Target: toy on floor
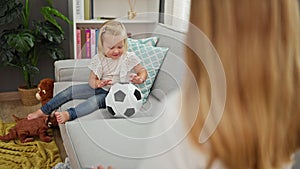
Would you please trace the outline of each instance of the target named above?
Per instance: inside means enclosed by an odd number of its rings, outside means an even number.
[[[134,85],[130,83],[117,83],[112,86],[111,87],[107,96],[106,97],[106,102],[107,110],[115,117],[131,117],[137,113],[141,107],[142,105],[142,95],[140,90]]]
[[[52,97],[53,99],[53,92],[54,84],[54,80],[49,78],[44,78],[46,79],[42,79],[38,85],[38,92],[36,94],[36,98],[40,101],[42,105],[46,104]]]
[[[58,125],[55,116],[53,115],[39,117],[35,119],[29,120],[26,118],[20,118],[14,115],[13,116],[16,122],[16,125],[10,129],[8,134],[3,136],[0,136],[0,140],[7,142],[11,140],[19,138],[19,139],[22,143],[29,142],[30,142],[34,140],[34,136],[38,136],[39,137],[41,141],[48,142],[52,141],[52,136],[49,135],[47,131],[49,127],[56,126]]]

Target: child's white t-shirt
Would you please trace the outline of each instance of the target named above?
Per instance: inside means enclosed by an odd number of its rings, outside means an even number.
[[[129,82],[129,74],[133,72],[133,68],[142,61],[136,56],[137,55],[133,52],[127,52],[122,55],[122,56],[115,60],[104,56],[99,56],[98,54],[92,57],[89,66],[88,66],[95,74],[100,80],[112,80],[112,84],[114,84],[120,82]],[[112,86],[110,85],[103,87],[103,89],[107,90]]]

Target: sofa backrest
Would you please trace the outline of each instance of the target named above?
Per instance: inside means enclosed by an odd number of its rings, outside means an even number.
[[[55,69],[55,81],[58,82],[76,81],[81,82],[87,82],[89,77],[90,71],[91,70],[87,67],[90,62],[90,59],[69,59],[65,60],[61,60],[55,61],[54,65]]]
[[[186,68],[185,59],[185,48],[186,34],[175,29],[171,27],[166,26],[162,24],[158,24],[156,28],[153,32],[152,36],[157,36],[160,38],[157,46],[168,47],[169,50],[165,59],[160,69],[155,82],[152,88],[151,94],[158,99],[163,98],[171,92],[181,87],[183,80]]]

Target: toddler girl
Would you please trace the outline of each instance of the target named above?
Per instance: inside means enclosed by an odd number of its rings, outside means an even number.
[[[66,121],[73,120],[77,118],[91,113],[100,108],[105,108],[105,98],[112,84],[120,82],[131,82],[137,84],[143,83],[147,77],[147,71],[140,63],[140,59],[132,52],[127,52],[127,33],[123,24],[117,21],[109,21],[104,23],[99,32],[98,45],[98,55],[93,56],[89,65],[90,72],[88,84],[84,84],[74,85],[69,87],[56,95],[48,102],[38,110],[28,115],[27,119],[33,119],[43,115],[48,115],[63,104],[73,99],[88,99],[75,107],[67,109],[66,111],[54,113],[57,119],[58,123],[65,123]]]

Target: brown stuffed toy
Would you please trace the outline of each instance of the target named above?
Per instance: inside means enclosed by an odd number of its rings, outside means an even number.
[[[54,84],[54,80],[49,78],[44,78],[46,79],[42,79],[38,85],[38,92],[36,94],[36,98],[40,101],[42,105],[46,104],[52,97],[53,99],[53,92]]]
[[[14,115],[13,116],[16,122],[16,125],[10,129],[8,134],[3,136],[0,136],[0,140],[7,142],[11,140],[19,138],[19,139],[22,143],[29,142],[30,142],[34,140],[34,136],[38,136],[39,137],[41,141],[48,142],[52,141],[52,136],[48,134],[47,130],[48,132],[49,127],[56,126],[58,125],[57,121],[54,115],[44,116],[29,120],[26,118],[20,118]]]
[[[52,136],[49,135],[47,131],[48,131],[49,127],[54,127],[58,126],[58,124],[55,116],[53,115],[47,115],[30,120],[26,118],[20,118],[14,115],[13,116],[16,122],[16,125],[10,129],[8,134],[3,136],[0,136],[0,140],[7,142],[8,141],[19,138],[22,143],[26,142],[30,142],[34,140],[34,136],[38,136],[39,137],[41,141],[48,142],[52,141]],[[38,91],[36,94],[36,98],[40,101],[42,105],[46,104],[52,97],[53,99],[53,94],[54,80],[49,78],[44,78],[46,79],[42,79],[38,85]]]

